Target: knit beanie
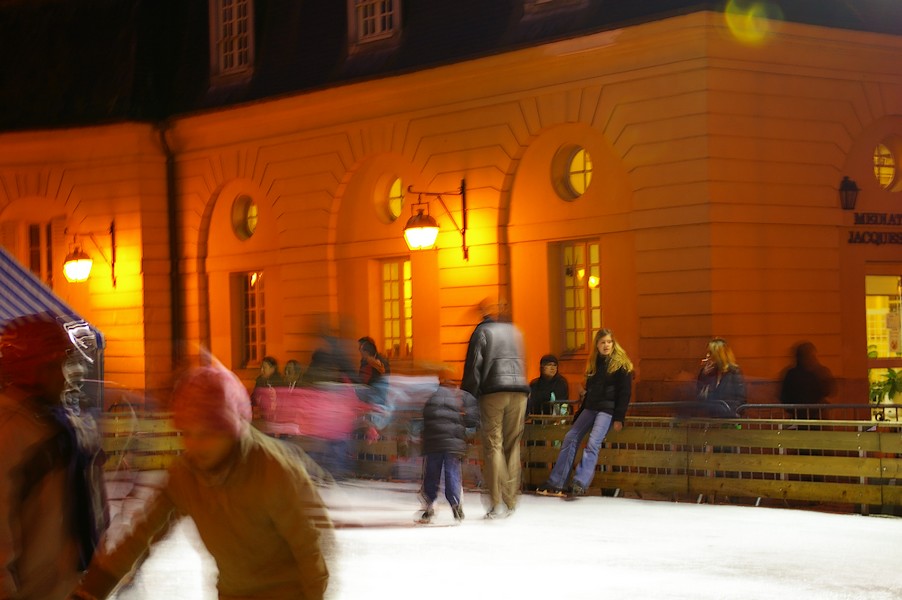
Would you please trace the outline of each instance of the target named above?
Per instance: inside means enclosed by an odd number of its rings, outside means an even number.
[[[205,425],[214,430],[225,433],[237,439],[251,419],[251,405],[247,390],[234,373],[220,366],[204,366],[191,369],[180,378],[174,388],[172,399],[173,420],[176,428],[181,429],[194,425]]]
[[[555,365],[559,364],[557,357],[551,354],[547,354],[542,356],[540,360],[540,369],[543,368],[547,364],[555,364]]]

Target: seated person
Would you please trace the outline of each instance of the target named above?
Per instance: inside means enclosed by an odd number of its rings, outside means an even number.
[[[530,381],[530,391],[527,406],[527,414],[553,414],[553,407],[548,402],[569,400],[569,384],[565,377],[558,372],[558,360],[554,355],[546,354],[540,360],[540,376]]]
[[[292,390],[300,384],[302,375],[302,368],[300,364],[297,360],[292,359],[285,362],[282,385]]]

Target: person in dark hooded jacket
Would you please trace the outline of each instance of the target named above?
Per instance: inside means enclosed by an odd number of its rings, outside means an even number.
[[[417,522],[430,523],[434,516],[433,504],[437,498],[439,485],[443,471],[445,496],[451,506],[454,519],[459,522],[465,517],[462,508],[462,461],[467,451],[467,442],[479,424],[479,409],[476,399],[468,392],[458,389],[443,376],[441,384],[424,405],[422,443],[424,458],[424,480],[420,495],[424,505],[422,514]]]
[[[552,414],[552,408],[549,402],[565,400],[569,400],[569,385],[567,379],[558,372],[558,358],[551,354],[546,354],[540,360],[540,376],[530,381],[530,391],[527,406],[527,415],[534,414]]]

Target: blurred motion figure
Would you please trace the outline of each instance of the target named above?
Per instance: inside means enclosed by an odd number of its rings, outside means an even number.
[[[287,446],[249,426],[250,406],[247,391],[236,375],[218,366],[192,368],[176,383],[172,401],[174,425],[182,432],[185,451],[168,470],[168,481],[118,546],[96,554],[84,579],[72,597],[80,599],[106,598],[138,560],[146,556],[149,545],[167,531],[180,516],[192,517],[201,538],[218,566],[218,590],[220,599],[313,600],[323,598],[329,577],[320,542],[320,530],[332,525],[304,467]]]
[[[427,400],[423,410],[423,426],[422,441],[424,460],[424,477],[421,495],[424,505],[422,514],[418,520],[419,524],[432,522],[434,514],[433,504],[437,498],[439,486],[444,471],[444,488],[445,496],[451,506],[454,519],[459,522],[464,519],[462,504],[462,461],[467,451],[467,441],[479,425],[478,407],[474,397],[466,391],[458,389],[450,379],[450,373],[446,371],[441,374],[441,384]]]
[[[79,356],[63,325],[50,315],[41,314],[17,318],[7,323],[0,335],[0,515],[0,597],[7,599],[53,600],[66,598],[90,560],[101,534],[109,523],[103,488],[102,454],[96,429],[90,419],[77,417],[64,403],[63,395],[67,387],[65,375],[67,362]]]
[[[815,345],[807,340],[797,344],[794,348],[795,364],[784,372],[782,379],[780,393],[780,402],[784,404],[808,404],[812,405],[825,403],[827,398],[835,393],[835,381],[831,371],[819,362]],[[791,417],[795,419],[810,419],[815,412],[800,408],[790,410]]]
[[[520,442],[524,431],[527,400],[529,388],[525,373],[523,333],[509,321],[508,304],[495,298],[486,298],[478,305],[483,318],[475,328],[469,340],[461,388],[476,397],[479,405],[484,459],[484,470],[490,505],[486,519],[506,518],[516,509],[521,481]]]

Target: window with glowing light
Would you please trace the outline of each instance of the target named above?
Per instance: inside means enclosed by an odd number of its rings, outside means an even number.
[[[600,260],[599,243],[595,241],[574,241],[561,244],[561,253],[563,278],[562,283],[563,335],[565,352],[580,352],[588,350],[595,332],[602,326],[600,275]]]
[[[252,70],[254,61],[253,0],[211,0],[209,4],[210,16],[211,74],[221,82],[228,82],[236,78],[242,79],[249,76]]]
[[[262,270],[245,273],[241,275],[241,327],[242,367],[254,367],[259,365],[266,354],[266,329],[264,283],[264,273]]]
[[[556,153],[552,161],[552,182],[555,190],[562,199],[570,201],[577,199],[586,193],[592,181],[593,166],[591,156],[586,149],[576,145],[567,145],[560,148]]]
[[[592,176],[592,165],[591,158],[585,150],[581,148],[574,153],[570,160],[568,172],[568,183],[573,193],[580,196],[585,193],[589,186]]]
[[[400,217],[402,213],[404,201],[404,191],[401,178],[396,178],[393,182],[389,190],[388,199],[389,212],[393,221]]]
[[[875,148],[873,158],[874,176],[880,186],[884,189],[890,189],[896,179],[896,160],[893,152],[887,145],[880,143]]]
[[[258,221],[258,208],[252,198],[245,195],[241,195],[233,202],[232,209],[232,227],[234,232],[239,239],[244,240],[249,239],[254,233],[256,229]]]
[[[382,262],[382,291],[381,295],[383,340],[383,352],[390,358],[404,358],[412,356],[412,294],[411,267],[409,259],[391,259]]]
[[[869,275],[865,277],[868,372],[872,400],[899,403],[902,399],[898,397],[894,399],[885,396],[880,384],[885,382],[890,370],[899,371],[902,367],[902,274],[890,274],[886,275]]]

